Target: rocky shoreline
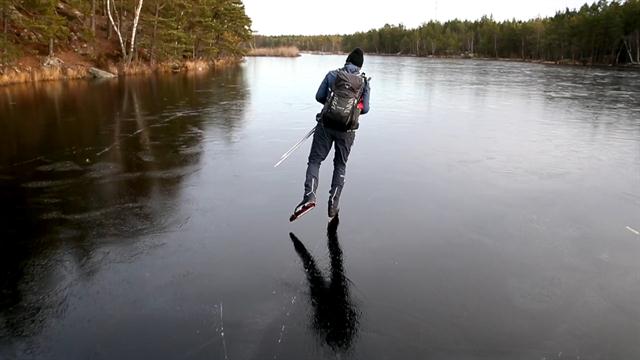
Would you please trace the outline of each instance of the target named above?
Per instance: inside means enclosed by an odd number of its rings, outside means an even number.
[[[154,64],[142,62],[135,62],[127,66],[111,64],[101,68],[89,63],[67,63],[57,57],[46,57],[38,61],[42,64],[37,66],[22,64],[12,66],[0,67],[0,86],[23,83],[63,80],[100,78],[113,78],[131,75],[158,73],[170,73],[200,71],[226,67],[241,62],[240,58],[231,58],[212,61],[198,60],[172,61]]]

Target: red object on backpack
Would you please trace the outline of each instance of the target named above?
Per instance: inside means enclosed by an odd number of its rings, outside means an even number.
[[[363,110],[364,106],[363,107],[363,102],[361,101],[359,101],[357,105],[357,108],[361,111]]]

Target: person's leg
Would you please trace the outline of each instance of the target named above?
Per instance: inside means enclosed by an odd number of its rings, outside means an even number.
[[[334,168],[329,201],[329,209],[328,211],[329,217],[334,217],[337,213],[339,209],[339,201],[342,190],[344,186],[346,171],[346,166],[351,149],[355,139],[355,132],[347,132],[331,131],[330,135],[334,139],[335,145]]]
[[[319,123],[314,134],[311,148],[308,160],[308,166],[306,171],[306,175],[304,187],[305,189],[303,202],[307,201],[311,199],[315,202],[316,195],[316,191],[318,187],[319,171],[321,163],[327,156],[332,146],[332,139],[328,136],[327,131],[322,124]]]

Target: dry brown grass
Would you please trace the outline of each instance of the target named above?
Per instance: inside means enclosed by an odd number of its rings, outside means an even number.
[[[69,79],[76,79],[88,77],[88,71],[86,67],[80,66],[75,66],[73,67],[45,67],[33,69],[29,67],[21,69],[18,68],[6,69],[0,73],[0,86],[11,84],[60,80]]]
[[[126,75],[133,75],[150,74],[154,71],[153,67],[146,63],[135,62],[128,65],[121,67],[121,71],[116,72],[113,74]]]
[[[286,47],[266,48],[255,48],[250,50],[248,56],[262,56],[283,57],[296,57],[300,56],[300,52],[298,48],[293,46]]]
[[[104,70],[113,74],[114,74],[118,75],[120,72],[119,68],[115,65],[111,63],[110,62],[106,69],[104,69]]]
[[[236,59],[224,59],[222,60],[198,60],[174,61],[161,62],[154,65],[146,63],[133,63],[127,66],[117,66],[112,64],[107,67],[107,71],[111,72],[118,75],[125,75],[148,74],[155,72],[179,72],[183,71],[188,72],[199,72],[217,68],[222,68],[229,65],[235,64],[239,61]]]
[[[188,71],[202,71],[208,69],[212,66],[212,63],[207,61],[199,60],[189,60],[191,61],[186,61],[184,64],[184,68]]]
[[[89,67],[81,65],[73,66],[51,67],[43,67],[35,68],[28,66],[22,67],[0,68],[0,86],[11,84],[71,79],[90,78]],[[111,63],[106,66],[104,70],[120,76],[129,75],[139,75],[150,74],[156,72],[173,72],[177,71],[196,72],[205,71],[211,69],[220,69],[238,63],[239,59],[223,59],[214,61],[200,60],[190,60],[179,62],[165,62],[154,65],[141,62],[136,62],[126,66]]]
[[[77,67],[71,67],[66,69],[66,78],[69,79],[80,79],[89,77],[90,75],[87,67],[79,66]]]
[[[31,72],[32,77],[32,81],[36,82],[45,81],[58,80],[64,78],[64,74],[63,70],[59,67],[47,67],[43,68],[37,69]]]
[[[21,83],[30,82],[31,78],[30,73],[13,70],[6,70],[0,74],[0,86],[15,83]]]
[[[206,71],[212,69],[219,69],[237,64],[241,59],[237,59],[229,58],[230,59],[208,60],[188,60],[181,62],[164,62],[157,65],[154,71],[161,72],[174,72],[178,71],[195,72]]]

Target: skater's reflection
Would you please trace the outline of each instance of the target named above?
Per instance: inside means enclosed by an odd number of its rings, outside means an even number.
[[[359,313],[357,309],[350,299],[348,279],[344,275],[342,252],[338,242],[337,231],[339,221],[336,216],[328,225],[327,233],[331,267],[330,274],[330,279],[326,279],[318,268],[314,259],[299,239],[291,232],[290,236],[296,251],[301,258],[306,274],[310,290],[311,303],[314,311],[312,323],[314,330],[334,351],[345,352],[350,348],[358,331]]]

